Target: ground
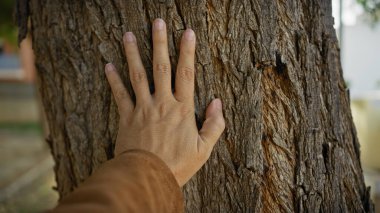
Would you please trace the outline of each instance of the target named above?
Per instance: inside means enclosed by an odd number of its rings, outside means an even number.
[[[52,169],[54,164],[47,145],[43,139],[43,133],[39,114],[38,105],[35,96],[35,90],[33,86],[20,84],[0,83],[0,212],[41,212],[55,206],[59,195],[52,189],[55,185],[54,174]]]

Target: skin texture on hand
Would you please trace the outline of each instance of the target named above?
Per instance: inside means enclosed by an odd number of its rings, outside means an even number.
[[[200,131],[198,133],[194,112],[194,73],[195,45],[196,41],[195,34],[191,29],[187,29],[182,36],[179,59],[176,72],[175,87],[175,94],[172,93],[171,84],[171,67],[169,58],[166,25],[162,19],[156,19],[153,24],[153,70],[155,89],[155,94],[150,94],[146,73],[139,54],[136,38],[131,32],[125,33],[123,40],[128,64],[131,83],[136,96],[136,105],[132,100],[113,64],[107,64],[105,68],[106,75],[117,104],[120,117],[118,134],[115,149],[115,156],[132,149],[139,149],[148,151],[160,157],[168,166],[173,173],[178,183],[181,187],[202,167],[209,157],[216,142],[224,130],[225,126],[222,110],[222,103],[218,98],[211,102],[206,111],[206,118]]]

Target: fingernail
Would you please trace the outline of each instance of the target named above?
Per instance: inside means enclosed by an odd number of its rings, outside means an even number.
[[[114,65],[111,63],[107,63],[105,67],[105,71],[108,72],[114,71],[115,69]]]
[[[221,100],[217,98],[218,99],[214,99],[214,103],[213,103],[216,109],[217,108],[218,110],[222,110],[222,104]]]
[[[135,40],[134,36],[132,32],[126,32],[123,38],[125,42],[133,42]]]
[[[154,29],[157,30],[163,30],[165,25],[165,22],[161,19],[159,18],[155,20],[154,23]]]
[[[192,29],[188,29],[186,30],[184,35],[185,39],[190,41],[194,40],[195,36],[195,34],[193,30]]]

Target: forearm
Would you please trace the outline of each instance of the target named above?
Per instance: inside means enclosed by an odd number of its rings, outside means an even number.
[[[182,193],[179,186],[170,170],[161,159],[149,152],[138,150],[131,150],[119,155],[105,164],[71,194],[66,197],[62,201],[52,212],[183,212],[183,202]]]

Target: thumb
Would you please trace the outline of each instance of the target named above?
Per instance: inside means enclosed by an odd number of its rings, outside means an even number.
[[[222,103],[220,99],[214,99],[209,105],[206,111],[206,118],[200,131],[199,130],[200,139],[205,143],[211,148],[213,147],[223,132],[225,128],[225,123],[222,110]]]

